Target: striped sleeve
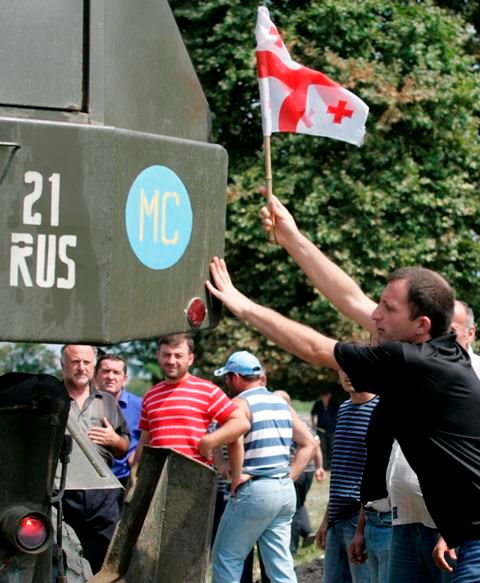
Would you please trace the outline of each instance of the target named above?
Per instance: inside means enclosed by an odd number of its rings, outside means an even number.
[[[215,388],[212,392],[210,398],[209,410],[213,418],[221,424],[223,424],[237,408],[237,407],[219,387],[215,386]]]

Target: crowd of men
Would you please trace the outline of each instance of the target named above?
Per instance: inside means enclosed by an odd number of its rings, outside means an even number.
[[[139,461],[144,445],[174,449],[200,462],[210,464],[213,450],[228,443],[231,490],[235,503],[228,503],[222,516],[212,552],[214,582],[240,581],[246,557],[258,541],[270,581],[296,581],[290,545],[291,522],[297,508],[297,497],[293,482],[301,474],[318,449],[318,445],[306,426],[282,397],[275,395],[266,388],[264,368],[253,354],[243,351],[232,354],[224,367],[214,372],[218,376],[224,375],[232,400],[214,383],[189,373],[194,360],[194,342],[186,333],[160,337],[157,356],[164,379],[148,391],[142,400],[125,390],[127,375],[126,362],[119,356],[104,354],[96,360],[96,350],[93,346],[67,345],[62,348],[62,364],[65,386],[71,399],[70,415],[76,419],[121,483],[127,485],[132,468]],[[122,489],[66,490],[63,501],[64,518],[76,531],[94,573],[99,572],[119,517],[123,496]],[[219,425],[215,432],[206,432],[213,420]],[[289,453],[293,439],[296,445],[293,461]]]
[[[373,340],[365,345],[334,340],[252,301],[234,287],[224,261],[214,257],[207,289],[240,319],[245,320],[277,344],[315,366],[325,366],[337,370],[348,399],[339,408],[331,458],[331,487],[328,510],[317,534],[317,541],[326,551],[324,583],[357,582],[399,583],[449,580],[456,583],[480,582],[480,386],[477,357],[470,350],[475,331],[473,315],[467,305],[455,300],[453,291],[442,275],[424,268],[400,268],[391,275],[378,305],[366,296],[354,281],[318,249],[299,230],[287,210],[274,196],[270,206],[261,210],[266,230],[275,228],[276,238],[318,289],[335,306],[370,332]],[[215,452],[227,444],[231,494],[218,525],[212,552],[212,583],[235,583],[241,580],[245,560],[257,542],[270,582],[291,583],[297,581],[290,546],[292,518],[298,506],[294,484],[318,450],[318,443],[285,399],[267,389],[264,366],[247,351],[234,352],[215,375],[223,377],[231,399],[215,383],[189,374],[194,360],[193,340],[186,334],[176,334],[159,339],[157,358],[164,378],[140,399],[126,392],[127,370],[124,359],[106,354],[97,359],[94,346],[68,345],[61,351],[65,385],[72,401],[71,413],[124,486],[145,445],[171,448],[209,465]],[[120,511],[122,496],[118,490],[67,491],[64,500],[64,519],[75,528],[94,572],[99,570]],[[312,411],[317,425],[323,408]],[[296,449],[292,460],[289,448],[295,441]],[[217,429],[208,431],[214,421]]]
[[[381,414],[417,479],[427,509],[441,536],[434,551],[436,565],[450,572],[454,583],[480,581],[480,384],[468,352],[451,329],[455,303],[454,293],[447,281],[438,273],[424,268],[400,268],[391,274],[378,304],[366,296],[356,283],[302,234],[287,209],[273,196],[270,206],[261,210],[266,230],[275,229],[276,240],[298,264],[318,290],[342,312],[365,327],[373,336],[371,345],[363,345],[337,341],[254,302],[234,287],[224,260],[215,257],[210,265],[213,281],[206,284],[209,291],[240,319],[248,322],[275,343],[315,366],[324,366],[346,373],[356,393],[371,393],[379,396]],[[434,580],[402,574],[395,580],[422,581]],[[406,573],[410,573],[407,552],[402,554]],[[379,517],[385,510],[373,507],[371,511]],[[452,571],[447,559],[454,557],[456,561]],[[400,540],[401,551],[406,548]]]

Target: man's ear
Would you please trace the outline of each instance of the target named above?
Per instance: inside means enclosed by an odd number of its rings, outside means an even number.
[[[417,320],[417,332],[416,332],[418,336],[425,335],[431,335],[431,330],[432,326],[430,318],[426,316],[420,316]]]
[[[192,366],[193,363],[195,359],[195,357],[194,353],[189,353],[188,361],[189,365],[189,367]]]
[[[474,342],[477,328],[475,324],[474,326],[468,329],[466,333],[466,338],[468,346],[470,347],[473,342]]]

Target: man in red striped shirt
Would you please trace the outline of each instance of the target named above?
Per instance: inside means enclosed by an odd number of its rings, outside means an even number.
[[[136,455],[137,462],[144,445],[170,448],[204,463],[209,463],[208,459],[211,449],[225,443],[234,442],[250,428],[250,424],[243,413],[225,394],[220,388],[210,381],[191,375],[189,369],[194,360],[194,340],[186,334],[175,334],[160,338],[157,358],[165,379],[147,391],[143,399],[141,419],[139,425],[141,432],[140,442]],[[218,430],[206,436],[207,427],[214,418],[221,426]]]

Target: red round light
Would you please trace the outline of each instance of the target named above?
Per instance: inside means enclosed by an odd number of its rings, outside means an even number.
[[[196,328],[200,328],[203,323],[205,319],[207,310],[205,305],[203,301],[199,298],[193,298],[189,303],[186,312],[188,320],[191,326]]]
[[[19,545],[26,549],[31,551],[39,548],[46,542],[49,532],[48,526],[46,523],[41,517],[32,515],[27,515],[19,521],[16,534]]]

